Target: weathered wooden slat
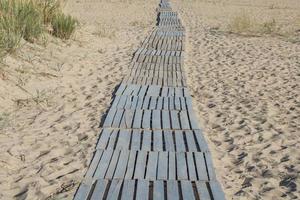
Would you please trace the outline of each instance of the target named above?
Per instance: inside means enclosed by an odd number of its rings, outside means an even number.
[[[163,151],[159,152],[158,160],[157,175],[157,179],[160,180],[167,180],[168,176],[168,152],[161,152]]]
[[[138,180],[137,184],[136,199],[141,200],[148,200],[149,188],[149,181],[142,180]]]
[[[122,194],[121,196],[121,200],[133,200],[134,198],[135,184],[135,180],[125,180],[123,184]],[[100,197],[99,199],[101,199]]]
[[[183,199],[194,200],[195,200],[194,193],[193,194],[193,189],[192,185],[190,181],[181,181],[181,186]]]
[[[167,181],[167,193],[168,199],[173,200],[179,200],[180,198],[178,186],[178,182],[176,181]]]
[[[164,182],[162,181],[154,181],[153,195],[153,199],[158,200],[163,200],[165,199],[164,190]]]
[[[148,164],[147,165],[146,179],[149,180],[156,180],[157,168],[158,156],[158,152],[149,152]]]
[[[104,198],[104,194],[108,183],[108,181],[103,179],[98,179],[100,180],[97,180],[94,190],[91,196],[91,200],[95,200],[102,199]]]

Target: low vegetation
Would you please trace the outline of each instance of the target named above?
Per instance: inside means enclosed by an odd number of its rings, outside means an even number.
[[[40,38],[43,33],[48,32],[52,34],[57,37],[64,39],[69,39],[73,33],[77,24],[75,19],[62,13],[60,1],[58,0],[0,0],[0,49],[1,57],[7,53],[11,53],[19,47],[22,40],[29,42],[34,42]]]
[[[60,38],[65,39],[69,39],[74,31],[77,23],[77,20],[76,20],[69,15],[66,15],[62,13],[57,15],[56,15],[51,22],[53,30],[53,35]]]
[[[252,35],[271,34],[278,34],[280,33],[280,29],[275,19],[269,20],[271,21],[265,21],[259,22],[254,18],[249,16],[251,15],[247,13],[241,13],[233,17],[228,26],[230,32],[245,35]]]

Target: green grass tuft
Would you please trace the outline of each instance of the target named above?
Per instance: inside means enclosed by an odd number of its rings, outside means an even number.
[[[51,23],[52,25],[53,31],[53,35],[60,38],[65,39],[69,39],[74,32],[77,24],[78,23],[76,19],[75,19],[69,15],[66,15],[62,13],[60,13],[54,17]]]

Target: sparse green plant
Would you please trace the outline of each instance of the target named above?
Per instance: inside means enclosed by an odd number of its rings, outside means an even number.
[[[78,23],[77,20],[72,17],[73,16],[62,14],[64,13],[59,13],[61,14],[57,14],[53,19],[51,23],[53,28],[53,32],[52,32],[54,36],[64,39],[69,39],[74,32],[77,24]]]
[[[9,117],[10,119],[10,117],[9,113],[3,112],[5,113],[0,113],[0,130],[2,130],[7,127],[9,126],[10,122]]]
[[[39,6],[43,16],[43,20],[44,24],[50,24],[54,17],[60,12],[61,12],[61,4],[60,0],[37,0],[37,5]]]

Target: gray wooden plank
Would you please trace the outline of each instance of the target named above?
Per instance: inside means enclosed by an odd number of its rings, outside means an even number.
[[[176,161],[177,172],[177,176],[179,180],[187,180],[188,178],[186,162],[185,153],[181,152],[180,153],[176,153],[176,159],[177,163]]]
[[[114,178],[115,179],[123,179],[125,175],[126,169],[127,164],[129,159],[129,153],[131,152],[124,150],[122,151],[121,151],[118,163],[115,171]]]
[[[175,134],[176,147],[176,151],[179,152],[185,152],[186,150],[184,139],[184,136],[182,131],[177,130],[176,129],[174,134]]]
[[[131,145],[130,149],[133,150],[140,150],[141,138],[141,131],[139,130],[133,130],[132,133]]]
[[[193,132],[189,130],[185,131],[185,136],[187,143],[188,147],[188,151],[198,151],[197,146],[196,140],[195,140]]]
[[[208,151],[208,146],[205,140],[201,130],[195,130],[193,131],[197,139],[197,142],[201,151],[206,152],[204,151]]]
[[[163,140],[162,136],[163,138],[162,131],[160,130],[157,130],[153,131],[153,150],[156,151],[163,151]]]
[[[209,180],[216,180],[216,176],[215,174],[212,160],[211,155],[208,151],[207,153],[204,153],[207,166],[207,170],[209,175]]]
[[[157,180],[159,181],[154,181],[153,195],[153,199],[156,200],[164,200],[165,195],[164,194],[164,182],[162,181]]]
[[[111,130],[107,129],[103,129],[100,136],[96,149],[105,149],[107,146],[111,132]]]
[[[141,127],[143,112],[142,110],[136,110],[135,113],[133,124],[133,128],[141,128]]]
[[[166,152],[160,151],[158,155],[159,155],[158,158],[158,162],[157,175],[157,179],[160,180],[167,180],[168,176],[168,152]]]
[[[155,129],[160,129],[162,128],[161,123],[161,111],[159,110],[153,110],[152,113],[152,128]]]
[[[181,127],[183,130],[190,129],[189,120],[188,116],[186,111],[181,111],[179,112],[180,120]]]
[[[104,127],[111,127],[115,114],[117,110],[118,109],[111,108],[108,113],[104,121],[103,126]]]
[[[135,184],[135,180],[125,180],[123,184],[122,194],[121,196],[121,200],[133,200],[134,198]]]
[[[169,176],[169,180],[176,180],[176,160],[175,156],[176,156],[175,152],[169,152],[169,174],[168,172]]]
[[[142,180],[138,180],[137,184],[136,199],[139,200],[148,200],[149,192],[149,181]]]
[[[87,178],[92,178],[94,173],[95,173],[95,171],[97,167],[103,153],[103,150],[97,150],[89,167],[85,176]]]
[[[147,156],[147,152],[143,151],[139,151],[138,154],[137,158],[135,171],[134,176],[135,179],[144,179],[145,175],[145,171]]]
[[[113,130],[110,136],[109,141],[107,147],[107,149],[109,149],[113,150],[115,146],[116,141],[117,139],[119,130]]]
[[[128,150],[129,148],[130,141],[131,135],[131,131],[129,130],[123,130],[121,129],[119,133],[118,142],[117,140],[116,149],[119,150]]]
[[[108,167],[113,153],[113,150],[104,150],[101,159],[97,168],[95,172],[94,177],[97,179],[104,178]]]
[[[215,181],[210,181],[209,184],[210,182],[210,187],[213,195],[213,199],[218,200],[225,200],[225,196],[223,191],[219,183]]]
[[[100,180],[97,180],[94,190],[90,199],[93,200],[103,199],[104,198],[104,194],[107,186],[108,181],[103,179],[98,179]]]
[[[116,169],[119,158],[120,152],[119,150],[115,150],[111,159],[111,161],[108,169],[105,176],[107,180],[108,179],[112,179],[113,176]]]
[[[165,110],[162,110],[162,128],[165,129],[170,129],[171,127],[171,121],[169,111]]]
[[[146,179],[149,180],[156,180],[157,168],[158,156],[158,152],[149,152],[149,156],[147,166]]]
[[[167,181],[167,193],[168,199],[173,200],[179,200],[180,198],[178,186],[178,182],[177,181],[169,180],[171,181]]]
[[[151,111],[149,110],[144,110],[142,121],[142,128],[145,129],[150,129],[151,127],[151,123],[150,125],[151,119]]]
[[[193,180],[193,181],[197,180],[197,177],[195,165],[194,161],[193,154],[192,152],[187,152],[186,154],[187,158],[188,172],[189,176],[189,180]]]
[[[152,134],[152,132],[148,130],[144,130],[143,133],[143,140],[141,149],[143,150],[150,151],[151,151]]]
[[[132,128],[133,119],[134,115],[134,110],[125,110],[123,118],[125,118],[125,127],[128,128]]]
[[[74,200],[86,200],[88,199],[91,188],[91,186],[92,185],[88,184],[81,183],[79,188],[75,195]]]
[[[190,181],[181,181],[181,186],[183,199],[194,200],[195,200],[195,198],[192,185]]]
[[[132,179],[135,167],[135,163],[136,159],[137,151],[130,151],[129,159],[128,161],[127,170],[125,175],[125,179]]]
[[[198,176],[198,180],[204,181],[208,181],[208,178],[206,168],[205,161],[203,155],[203,153],[197,152],[194,153],[196,164],[197,168],[196,166]]]
[[[172,129],[180,129],[180,124],[178,118],[178,111],[173,111],[175,110],[171,111],[170,110],[171,115],[171,119]]]
[[[118,109],[116,112],[115,116],[113,120],[112,127],[119,127],[120,125],[121,120],[123,115],[124,110]]]
[[[123,182],[123,180],[112,180],[108,191],[106,200],[118,200],[118,198],[120,194],[121,187]]]
[[[164,134],[165,144],[166,151],[175,151],[174,141],[173,139],[173,135],[172,131],[168,130],[164,130]]]
[[[202,182],[195,182],[196,184],[197,191],[200,198],[200,200],[211,200],[211,198],[207,187],[206,182],[200,181]]]

